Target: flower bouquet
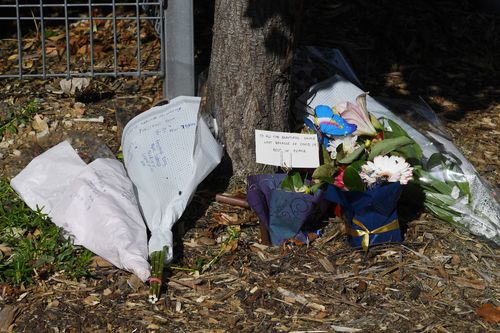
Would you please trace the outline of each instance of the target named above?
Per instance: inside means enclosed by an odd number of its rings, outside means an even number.
[[[323,164],[315,170],[312,176],[314,181],[327,184],[325,199],[338,204],[342,208],[343,216],[348,226],[350,244],[355,247],[361,246],[366,251],[370,245],[381,243],[402,241],[397,212],[397,205],[403,186],[413,179],[413,164],[419,164],[422,158],[422,150],[397,123],[387,119],[378,119],[368,112],[366,106],[366,94],[360,94],[355,103],[345,102],[333,106],[319,105],[315,108],[314,113],[305,119],[306,124],[316,132],[323,147]]]
[[[495,188],[484,182],[474,167],[453,143],[444,126],[430,107],[422,99],[418,102],[391,98],[373,98],[367,95],[366,102],[369,112],[383,121],[386,128],[396,131],[394,135],[400,132],[400,128],[411,137],[421,150],[411,145],[402,149],[404,154],[410,153],[412,155],[402,155],[413,167],[414,178],[403,193],[402,199],[409,196],[412,204],[423,205],[435,216],[467,230],[476,235],[486,238],[500,245],[500,205]],[[308,114],[308,123],[314,127],[314,108],[319,105],[336,105],[355,100],[363,91],[347,80],[338,75],[336,75],[311,87],[298,98],[296,105],[296,115],[302,119],[304,114]],[[417,149],[417,154],[410,152],[413,148]],[[327,148],[331,138],[324,144]],[[321,132],[320,137],[326,137]],[[333,138],[342,139],[342,136]],[[415,188],[419,193],[414,193]]]
[[[316,229],[316,223],[327,211],[329,204],[324,198],[324,192],[320,188],[320,184],[312,184],[302,179],[299,173],[288,174],[267,174],[248,176],[247,201],[260,220],[262,242],[267,245],[279,245],[291,239],[295,240],[301,243],[307,243]]]

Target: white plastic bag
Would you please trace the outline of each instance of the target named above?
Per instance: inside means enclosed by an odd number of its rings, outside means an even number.
[[[133,190],[133,186],[120,162],[112,159],[97,159],[88,165],[83,162],[68,142],[64,141],[32,160],[11,182],[12,186],[31,209],[39,207],[52,218],[53,222],[70,234],[76,244],[81,245],[107,260],[117,267],[132,272],[144,281],[149,277],[150,271],[147,259],[147,238],[146,231]]]
[[[155,107],[137,116],[128,123],[123,132],[122,141],[124,163],[129,176],[136,187],[139,203],[151,234],[149,242],[149,253],[163,250],[164,246],[168,246],[168,252],[165,260],[170,261],[173,255],[172,248],[173,242],[171,229],[174,224],[181,216],[191,199],[198,185],[218,164],[222,157],[222,148],[213,137],[207,125],[198,114],[200,98],[182,96],[171,100],[169,104]]]

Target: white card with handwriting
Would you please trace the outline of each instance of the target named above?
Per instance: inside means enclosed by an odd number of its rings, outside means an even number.
[[[315,168],[319,166],[319,151],[318,140],[316,134],[305,134],[282,132],[259,130],[255,130],[256,156],[256,163],[285,167],[298,168]]]

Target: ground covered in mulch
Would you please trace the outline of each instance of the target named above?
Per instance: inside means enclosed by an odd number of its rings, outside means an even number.
[[[117,270],[102,261],[92,266],[93,278],[72,281],[60,273],[37,281],[33,286],[4,286],[0,293],[0,307],[16,314],[11,330],[27,332],[220,332],[229,331],[260,332],[314,331],[321,332],[494,332],[499,325],[484,320],[475,312],[484,304],[500,305],[500,250],[495,246],[435,218],[424,212],[407,223],[403,244],[373,247],[367,254],[349,249],[341,222],[331,218],[321,237],[308,246],[271,248],[260,245],[258,221],[249,210],[215,202],[213,184],[203,184],[183,218],[176,254],[160,300],[155,306],[147,302],[148,287],[128,273]],[[457,144],[483,177],[497,189],[500,181],[499,157],[500,89],[500,16],[488,15],[467,1],[410,2],[320,1],[312,8],[306,5],[303,17],[302,44],[340,47],[347,54],[366,89],[376,96],[415,98],[420,96],[435,109]],[[161,80],[153,77],[142,79],[93,79],[83,93],[76,96],[61,89],[60,80],[4,80],[0,88],[1,119],[36,99],[38,119],[33,116],[14,133],[6,132],[0,146],[0,169],[3,176],[12,177],[34,157],[61,140],[69,138],[88,160],[103,153],[90,148],[108,147],[113,154],[118,153],[121,128],[128,117],[148,108],[161,98]],[[11,39],[0,40],[1,66],[16,66]],[[227,244],[228,228],[239,231],[239,237]],[[245,190],[241,183],[233,182],[227,190],[233,193]],[[150,52],[156,48],[155,40],[144,37],[144,45]],[[84,58],[86,51],[75,40],[74,52]],[[103,46],[99,55],[105,64],[111,52]],[[125,50],[122,66],[134,65]],[[32,57],[28,66],[37,67],[37,57]],[[56,67],[59,55],[54,53],[52,61]]]

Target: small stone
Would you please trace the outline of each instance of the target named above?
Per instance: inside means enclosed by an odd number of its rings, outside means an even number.
[[[73,126],[73,122],[68,120],[63,120],[62,123],[64,127],[69,128]]]
[[[14,149],[12,153],[13,155],[17,157],[21,156],[21,151],[17,149]]]
[[[11,145],[7,142],[9,141],[3,141],[1,142],[0,143],[0,148],[7,148]]]
[[[116,126],[112,126],[111,130],[114,132],[116,132],[118,129],[118,127]]]
[[[30,131],[28,134],[28,136],[35,136],[36,134],[36,132],[34,131]]]

